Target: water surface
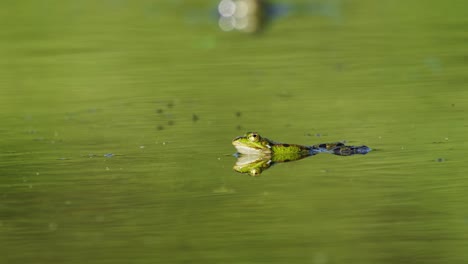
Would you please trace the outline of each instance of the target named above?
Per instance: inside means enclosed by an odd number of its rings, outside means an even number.
[[[252,35],[220,31],[212,14],[216,2],[148,1],[51,1],[46,3],[31,1],[1,3],[0,83],[0,259],[2,263],[403,263],[463,263],[468,256],[467,168],[465,164],[468,100],[466,71],[468,15],[465,2],[416,1],[412,3],[400,1],[317,1],[317,6],[331,4],[337,11],[333,17],[316,14],[293,13],[272,21],[262,34]],[[231,170],[235,162],[231,140],[247,131],[257,131],[271,139],[287,143],[310,144],[345,140],[352,145],[366,145],[376,150],[367,155],[347,157],[319,155],[296,162],[280,164],[255,178]]]

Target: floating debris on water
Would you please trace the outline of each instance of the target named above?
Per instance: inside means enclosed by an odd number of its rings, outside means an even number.
[[[114,154],[112,153],[108,153],[103,155],[105,156],[103,157],[110,158],[114,156]]]
[[[242,113],[239,111],[238,111],[235,113],[236,117],[241,117]]]
[[[446,159],[440,157],[436,159],[436,162],[444,162],[445,160]]]
[[[197,122],[199,119],[199,117],[195,114],[192,115],[192,120],[193,122]]]
[[[169,109],[174,107],[174,103],[173,102],[169,102],[165,101],[167,102],[155,102],[159,104],[161,103],[162,105],[155,109],[155,113],[159,115],[158,118],[160,118],[160,122],[164,124],[164,125],[157,125],[156,128],[158,130],[163,130],[166,128],[165,125],[170,126],[173,126],[175,123],[173,119],[173,115]]]

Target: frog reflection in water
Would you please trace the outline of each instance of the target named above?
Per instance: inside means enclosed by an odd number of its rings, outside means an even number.
[[[372,150],[366,146],[346,146],[343,142],[329,143],[325,143],[309,146],[294,144],[277,143],[261,136],[255,132],[250,132],[245,135],[233,139],[232,143],[238,151],[237,155],[238,159],[234,167],[235,170],[241,173],[247,173],[253,176],[261,174],[264,170],[270,168],[274,163],[294,161],[321,153],[329,153],[342,156],[349,156],[357,154],[366,154]]]

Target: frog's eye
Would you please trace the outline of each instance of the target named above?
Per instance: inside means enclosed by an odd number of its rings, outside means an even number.
[[[251,133],[248,138],[250,141],[255,142],[259,141],[259,135],[256,133]]]

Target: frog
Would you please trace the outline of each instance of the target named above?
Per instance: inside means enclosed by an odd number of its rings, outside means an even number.
[[[322,153],[329,153],[341,156],[349,156],[359,154],[365,155],[371,151],[372,149],[364,145],[358,146],[350,146],[342,142],[322,143],[314,145],[303,145],[297,144],[279,143],[262,136],[256,132],[247,132],[245,135],[234,138],[231,142],[237,151],[236,155],[238,160],[234,168],[237,172],[250,174],[256,176],[276,163],[295,161]]]

